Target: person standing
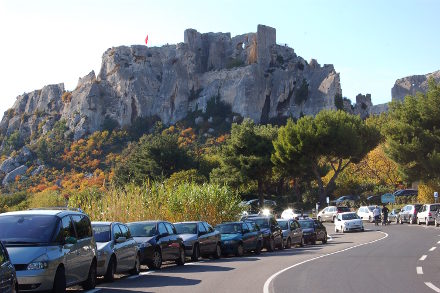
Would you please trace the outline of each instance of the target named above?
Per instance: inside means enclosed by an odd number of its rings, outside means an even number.
[[[375,226],[378,226],[380,221],[380,216],[381,212],[378,206],[375,206],[375,209],[373,210],[373,214],[375,222]]]
[[[388,221],[388,216],[389,210],[384,203],[383,205],[382,211],[383,215],[383,225],[387,225]]]

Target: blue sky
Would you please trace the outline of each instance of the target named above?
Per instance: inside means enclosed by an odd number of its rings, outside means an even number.
[[[113,1],[109,0],[41,1],[0,0],[0,34],[1,38],[0,55],[3,59],[0,68],[0,113],[12,106],[17,95],[51,84],[64,82],[67,90],[74,89],[79,78],[92,70],[99,71],[102,53],[108,48],[121,45],[143,44],[146,34],[149,34],[149,46],[155,46],[183,42],[183,33],[186,28],[194,28],[201,32],[229,32],[233,35],[256,31],[258,23],[277,28],[277,42],[281,44],[287,43],[299,55],[308,60],[315,58],[321,64],[334,64],[336,71],[340,72],[343,95],[353,100],[358,93],[371,93],[374,104],[390,101],[392,87],[396,79],[413,74],[424,74],[440,69],[440,53],[439,22],[440,0],[397,1],[393,0],[369,1],[343,0],[325,1],[229,1],[190,1],[165,0],[157,1]]]

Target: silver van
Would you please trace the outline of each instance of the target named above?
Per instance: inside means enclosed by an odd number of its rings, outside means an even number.
[[[94,289],[96,281],[97,260],[96,256],[97,250],[89,217],[81,212],[64,209],[38,209],[0,214],[0,238],[5,245],[16,271],[20,291],[38,291],[51,290],[55,292],[65,292],[67,287],[79,284],[85,289]]]

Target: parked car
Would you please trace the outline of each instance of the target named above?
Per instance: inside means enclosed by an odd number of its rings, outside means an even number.
[[[139,249],[137,243],[131,235],[129,228],[124,224],[116,222],[92,222],[92,227],[98,251],[98,258],[97,272],[98,276],[104,276],[105,281],[113,281],[115,273],[129,272],[132,274],[139,274],[140,270],[140,258]]]
[[[398,197],[399,196],[416,196],[418,195],[418,191],[414,189],[404,189],[402,190],[398,190],[393,193],[393,195]]]
[[[348,207],[344,206],[328,206],[319,212],[317,216],[318,221],[322,222],[329,221],[334,222],[336,217],[338,213],[347,212],[351,211],[350,210]]]
[[[2,242],[0,240],[0,292],[10,293],[14,293],[18,291],[18,286],[16,274],[14,267],[10,260],[8,253]]]
[[[311,219],[307,219],[303,220],[299,220],[298,222],[303,232],[303,236],[304,240],[305,243],[316,244],[316,241],[322,241],[323,244],[327,243],[327,232],[325,227],[320,221]]]
[[[273,216],[267,216],[249,217],[249,216],[241,219],[242,221],[246,221],[253,222],[258,226],[262,234],[263,238],[263,247],[268,251],[274,251],[276,247],[281,250],[284,249],[282,234],[282,230]]]
[[[368,206],[362,206],[358,209],[357,214],[362,220],[368,220],[370,223],[374,221],[373,210],[374,210],[376,206],[375,205],[372,205]],[[379,205],[379,209],[381,210],[381,208]]]
[[[434,217],[435,213],[439,210],[440,206],[440,204],[424,204],[419,210],[417,214],[417,224],[419,225],[425,222],[426,226],[427,226],[434,222]]]
[[[389,223],[394,222],[397,224],[398,222],[398,218],[400,211],[400,209],[392,209],[388,216],[388,221]]]
[[[174,224],[177,232],[182,239],[185,247],[185,255],[190,256],[193,261],[198,261],[199,257],[201,256],[205,257],[212,256],[215,258],[221,258],[221,239],[220,232],[217,231],[210,225],[208,223],[199,221],[200,222],[180,222]]]
[[[295,219],[297,220],[303,215],[300,210],[290,209],[291,208],[284,210],[281,215],[281,218],[286,220],[289,219]]]
[[[292,245],[299,245],[302,247],[304,244],[303,232],[297,220],[291,219],[277,219],[277,221],[282,230],[283,239],[283,243],[285,248],[290,249]]]
[[[246,207],[247,207],[249,213],[259,213],[264,209],[271,211],[275,210],[277,207],[277,205],[275,201],[271,200],[264,200],[264,203],[262,207],[260,207],[260,204],[259,199],[252,199],[250,200],[241,204]]]
[[[335,224],[335,232],[342,232],[342,233],[350,231],[364,231],[363,221],[362,220],[356,213],[352,212],[347,212],[345,213],[341,213],[337,216]]]
[[[38,209],[0,214],[0,237],[7,249],[11,260],[16,270],[19,291],[40,291],[51,290],[55,292],[64,292],[67,287],[80,284],[85,289],[93,289],[96,284],[97,262],[97,249],[90,221],[87,215],[82,212],[65,209]]]
[[[139,244],[140,258],[140,263],[145,264],[151,269],[160,269],[162,265],[163,261],[175,261],[177,265],[185,265],[185,252],[183,240],[178,234],[173,224],[165,221],[142,221],[140,222],[135,222],[127,223],[128,228],[129,228],[134,239]]]
[[[437,227],[440,226],[440,210],[439,208],[435,214],[434,220],[434,224],[436,228]]]
[[[243,256],[247,252],[253,251],[256,254],[260,254],[263,243],[262,233],[258,230],[258,226],[250,223],[244,222],[228,222],[217,225],[215,228],[221,235],[221,246],[222,254],[225,255],[233,254],[237,256]]]
[[[331,203],[337,204],[342,203],[346,201],[357,201],[361,198],[357,195],[345,195],[340,197],[335,200],[331,201]]]
[[[401,225],[402,224],[405,222],[412,224],[416,223],[417,215],[417,214],[419,210],[422,206],[421,204],[409,204],[411,205],[407,205],[402,208],[398,216],[398,221]]]

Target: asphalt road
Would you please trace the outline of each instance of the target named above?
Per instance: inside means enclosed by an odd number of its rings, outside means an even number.
[[[171,264],[158,271],[150,271],[145,268],[139,276],[120,276],[113,284],[99,283],[96,289],[88,292],[189,292],[193,293],[202,292],[361,292],[440,292],[440,228],[411,225],[392,225],[383,227],[366,224],[367,231],[362,233],[335,233],[333,224],[326,224],[328,232],[333,238],[325,245],[308,246],[270,253],[264,252],[258,256],[251,254],[241,258],[231,257],[218,260],[204,260],[197,263],[188,263],[183,268]]]

